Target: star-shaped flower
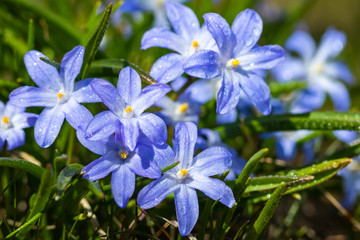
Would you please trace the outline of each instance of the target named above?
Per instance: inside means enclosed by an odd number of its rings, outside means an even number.
[[[177,161],[181,162],[175,167],[167,171],[158,179],[146,186],[139,192],[137,201],[141,208],[148,209],[156,206],[168,195],[174,191],[175,199],[176,214],[179,225],[179,230],[181,235],[188,235],[196,223],[199,215],[199,209],[196,189],[201,191],[206,195],[211,198],[219,201],[228,207],[232,207],[235,201],[232,191],[223,181],[209,177],[214,175],[223,173],[231,164],[231,155],[225,148],[219,147],[212,147],[205,150],[198,154],[195,158],[193,157],[195,144],[197,140],[197,129],[196,125],[190,122],[185,123],[179,122],[175,127],[175,137],[173,142],[175,153],[175,158],[168,158],[168,162],[163,161],[164,167]]]
[[[38,87],[23,86],[13,91],[10,95],[10,99],[13,104],[23,108],[28,107],[40,106],[45,108],[41,113],[35,125],[34,133],[36,142],[42,147],[49,147],[57,137],[64,120],[66,118],[70,125],[76,129],[91,113],[83,106],[79,103],[100,102],[98,95],[94,94],[89,84],[93,79],[91,78],[82,80],[75,83],[74,82],[81,69],[84,53],[84,47],[78,45],[64,56],[61,63],[60,72],[53,66],[39,59],[47,57],[38,51],[30,51],[25,54],[24,59],[25,65],[31,78],[35,82]]]

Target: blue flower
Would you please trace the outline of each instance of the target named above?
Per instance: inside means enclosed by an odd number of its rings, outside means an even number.
[[[235,202],[231,189],[222,181],[209,177],[214,175],[223,173],[231,164],[231,155],[225,148],[219,147],[212,147],[203,151],[193,158],[194,148],[197,138],[197,130],[196,125],[190,122],[186,123],[179,122],[175,127],[175,137],[173,142],[175,153],[175,157],[163,163],[166,166],[179,160],[180,164],[165,173],[158,179],[146,186],[139,192],[137,201],[141,208],[148,209],[156,206],[168,195],[174,191],[175,199],[176,214],[179,225],[179,230],[181,235],[188,235],[195,225],[199,215],[199,209],[197,195],[195,189],[199,190],[209,197],[220,202],[231,208]]]
[[[100,97],[103,102],[110,110],[99,113],[92,119],[86,129],[86,138],[93,141],[105,139],[115,132],[118,137],[130,151],[134,151],[141,132],[152,142],[157,145],[163,145],[167,138],[167,130],[164,121],[159,117],[151,113],[144,113],[145,110],[172,89],[168,86],[160,83],[147,86],[141,90],[141,80],[137,72],[130,67],[126,67],[120,72],[118,82],[116,88],[106,80],[97,79],[92,82],[91,86],[95,93]]]
[[[360,194],[360,158],[359,156],[355,158],[354,158],[352,163],[351,163],[346,167],[340,170],[338,174],[343,177],[343,182],[344,196],[342,202],[343,206],[348,209],[352,207],[355,203],[357,199]]]
[[[252,10],[248,9],[239,14],[234,21],[231,29],[226,20],[219,15],[214,13],[209,13],[204,15],[205,22],[219,49],[220,54],[214,51],[208,50],[201,50],[194,53],[183,66],[185,72],[190,75],[201,78],[211,79],[220,76],[222,77],[221,87],[217,95],[217,113],[222,114],[228,113],[235,108],[239,100],[240,92],[243,90],[249,99],[262,114],[269,114],[271,110],[270,99],[271,97],[269,88],[262,78],[253,70],[262,69],[270,69],[278,65],[284,61],[284,51],[280,46],[276,45],[258,46],[256,44],[262,32],[262,21],[259,15]]]
[[[286,62],[281,66],[273,70],[274,77],[279,81],[286,81],[298,79],[308,82],[308,86],[306,90],[299,93],[294,102],[291,108],[291,112],[298,113],[307,112],[322,107],[327,93],[328,93],[337,111],[347,111],[350,106],[350,97],[347,89],[340,79],[348,83],[353,83],[353,77],[348,67],[344,63],[335,61],[332,59],[341,53],[346,44],[346,37],[343,33],[332,28],[329,28],[322,37],[320,44],[317,50],[314,41],[308,33],[301,31],[295,32],[287,41],[285,46],[290,51],[297,53],[301,58],[297,58],[289,56]]]
[[[7,149],[11,150],[21,146],[25,143],[25,133],[23,129],[34,126],[38,116],[37,114],[29,113],[24,112],[26,108],[22,108],[12,105],[10,101],[5,105],[1,100],[0,102],[0,149],[1,151],[6,140],[7,144]]]
[[[83,168],[81,172],[85,173],[84,177],[94,181],[103,178],[112,173],[111,182],[111,187],[115,202],[116,202],[119,207],[124,208],[133,194],[135,189],[135,174],[145,177],[154,179],[160,177],[161,173],[157,163],[164,161],[163,158],[173,157],[173,151],[167,144],[157,147],[148,142],[147,139],[142,140],[133,151],[129,151],[125,146],[121,139],[116,140],[113,134],[106,139],[95,141],[89,141],[84,138],[85,132],[79,127],[77,134],[79,141],[86,147],[93,152],[102,156]]]
[[[75,79],[79,73],[82,65],[84,52],[84,47],[78,45],[64,56],[61,63],[60,74],[55,67],[44,62],[39,59],[47,57],[38,51],[30,51],[25,54],[24,61],[28,72],[32,80],[40,87],[23,86],[13,91],[10,95],[10,99],[14,105],[21,107],[30,107],[35,106],[46,107],[41,113],[35,125],[34,133],[36,142],[42,147],[49,147],[57,137],[64,120],[66,118],[70,125],[76,129],[91,113],[83,106],[79,103],[99,102],[100,100],[96,94],[94,94],[89,84],[94,79],[84,79],[74,84]]]
[[[215,42],[207,30],[205,25],[201,27],[195,14],[190,8],[174,2],[168,2],[165,6],[167,14],[175,33],[165,28],[154,28],[146,32],[143,37],[141,43],[141,49],[147,49],[151,47],[160,47],[167,48],[176,52],[174,53],[166,54],[155,62],[151,70],[150,75],[156,79],[159,83],[167,83],[179,77],[183,72],[183,65],[190,56],[197,51],[204,49],[216,50],[217,48]]]

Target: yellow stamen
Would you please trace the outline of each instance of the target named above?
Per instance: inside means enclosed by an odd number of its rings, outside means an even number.
[[[179,109],[181,113],[185,113],[187,110],[189,106],[188,103],[183,103],[185,104],[180,105]]]
[[[325,65],[321,63],[317,65],[316,68],[316,72],[319,73],[323,72],[325,66],[323,66]]]
[[[65,95],[61,93],[57,93],[57,98],[60,99]]]
[[[196,49],[199,47],[199,43],[197,41],[193,41],[192,43],[192,47]]]
[[[120,152],[119,155],[120,155],[122,159],[126,159],[127,155],[128,154],[124,152]]]
[[[233,60],[232,59],[231,64],[236,67],[239,65],[239,60],[237,59]]]
[[[5,124],[9,124],[9,120],[8,117],[4,116],[6,117],[3,117],[2,122],[7,123]]]
[[[127,106],[125,110],[127,112],[132,112],[133,111],[131,107],[129,106]]]
[[[181,169],[180,172],[180,174],[184,177],[187,175],[188,169]]]

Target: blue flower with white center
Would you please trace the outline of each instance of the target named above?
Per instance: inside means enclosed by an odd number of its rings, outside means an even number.
[[[37,106],[46,108],[41,113],[35,125],[34,133],[36,142],[43,148],[49,147],[57,137],[64,120],[66,118],[70,125],[76,129],[91,113],[83,106],[79,103],[100,102],[100,98],[93,92],[89,84],[93,79],[91,78],[82,80],[75,83],[74,82],[81,69],[84,53],[84,47],[78,46],[65,54],[61,62],[60,72],[54,67],[39,59],[47,57],[38,51],[30,51],[25,54],[24,59],[25,65],[30,76],[38,87],[23,86],[13,91],[10,95],[10,99],[14,105],[21,107],[32,107]]]
[[[196,125],[190,122],[185,123],[179,122],[175,127],[175,132],[173,144],[175,153],[175,158],[167,158],[168,162],[162,162],[163,166],[167,166],[177,161],[181,162],[175,167],[167,171],[158,179],[143,188],[138,195],[137,201],[141,208],[148,209],[156,206],[168,195],[173,192],[175,197],[175,205],[180,234],[184,236],[190,233],[197,221],[199,214],[199,207],[196,189],[201,191],[206,195],[211,198],[219,201],[228,207],[232,207],[235,201],[232,191],[223,181],[209,177],[214,175],[223,173],[231,164],[231,155],[225,148],[219,147],[212,147],[205,150],[193,158],[195,144],[197,140],[197,129]]]
[[[222,114],[228,113],[235,108],[239,100],[240,92],[243,91],[259,111],[267,116],[271,111],[270,97],[270,92],[269,88],[261,76],[254,71],[260,69],[270,69],[279,65],[285,60],[284,51],[280,46],[276,45],[258,46],[256,44],[262,32],[262,21],[259,15],[253,10],[247,9],[239,14],[234,21],[231,28],[226,21],[220,15],[213,13],[204,14],[204,18],[208,29],[215,41],[219,49],[219,53],[209,50],[201,50],[194,53],[183,66],[185,72],[190,75],[196,77],[210,79],[221,76],[222,80],[221,87],[217,95],[217,113]]]
[[[144,113],[145,110],[151,106],[159,99],[168,93],[172,89],[168,86],[160,83],[147,86],[141,90],[141,79],[137,72],[128,66],[120,72],[116,89],[110,82],[98,78],[91,83],[92,90],[100,97],[103,102],[110,110],[99,113],[92,119],[86,129],[86,139],[93,141],[105,139],[115,132],[117,136],[121,139],[125,146],[131,151],[135,149],[140,133],[144,134],[153,144],[160,145],[164,144],[167,138],[167,130],[164,121],[159,117],[152,113]]]
[[[153,14],[154,16],[154,21],[153,26],[158,27],[169,28],[169,24],[166,17],[165,6],[167,2],[170,2],[183,3],[189,0],[133,0],[125,0],[120,9],[125,12],[148,12]]]
[[[25,142],[25,133],[23,129],[34,126],[38,116],[37,114],[29,113],[25,112],[25,108],[23,108],[12,105],[10,101],[5,105],[1,100],[0,102],[0,149],[1,151],[6,140],[7,144],[7,149],[12,150],[23,145]]]
[[[202,49],[217,50],[217,46],[212,38],[205,25],[201,27],[195,14],[191,9],[183,5],[173,2],[168,2],[165,6],[168,17],[175,32],[169,30],[164,28],[154,28],[146,32],[143,37],[141,43],[141,49],[147,49],[151,47],[160,47],[167,48],[176,52],[165,55],[156,61],[152,67],[150,74],[153,77],[160,83],[167,83],[179,77],[183,72],[183,65],[192,54]]]
[[[320,44],[317,50],[314,41],[308,33],[301,31],[295,32],[286,42],[285,47],[290,51],[297,53],[300,58],[293,57],[289,56],[286,62],[281,66],[273,70],[274,77],[279,81],[300,80],[306,81],[308,85],[307,89],[298,94],[290,110],[297,113],[307,112],[321,107],[325,101],[326,93],[328,93],[337,111],[347,111],[350,106],[350,99],[348,91],[344,84],[340,80],[350,83],[353,83],[353,77],[348,67],[343,62],[333,61],[334,57],[338,56],[345,46],[346,42],[346,37],[343,32],[338,31],[333,28],[329,28],[322,37]]]
[[[125,146],[121,138],[116,140],[114,135],[112,135],[106,139],[95,141],[87,141],[84,136],[85,134],[82,128],[78,128],[77,134],[79,141],[87,148],[93,152],[102,156],[83,168],[84,177],[94,181],[103,178],[112,173],[111,180],[111,187],[114,199],[118,206],[122,208],[125,208],[130,198],[133,194],[135,189],[135,174],[152,179],[159,178],[161,174],[161,172],[157,164],[165,161],[164,158],[173,158],[173,150],[166,144],[159,146],[155,146],[145,139],[142,140],[133,151],[129,151]]]

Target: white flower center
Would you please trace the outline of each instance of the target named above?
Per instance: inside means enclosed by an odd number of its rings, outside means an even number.
[[[240,63],[238,59],[231,59],[227,61],[226,64],[226,68],[230,68],[230,69],[238,67]]]
[[[66,94],[61,90],[57,93],[57,99],[59,103],[64,103],[68,99]]]
[[[188,171],[188,169],[181,169],[177,172],[176,176],[179,181],[182,181],[186,179]]]
[[[133,109],[132,110],[131,106],[127,106],[123,112],[122,115],[122,117],[127,118],[132,118],[134,114]]]
[[[6,116],[4,116],[1,120],[0,126],[3,128],[7,129],[8,128],[11,126],[11,123],[8,117]]]
[[[188,103],[184,103],[182,104],[181,104],[177,107],[176,112],[177,115],[185,115],[189,107],[189,104]]]

